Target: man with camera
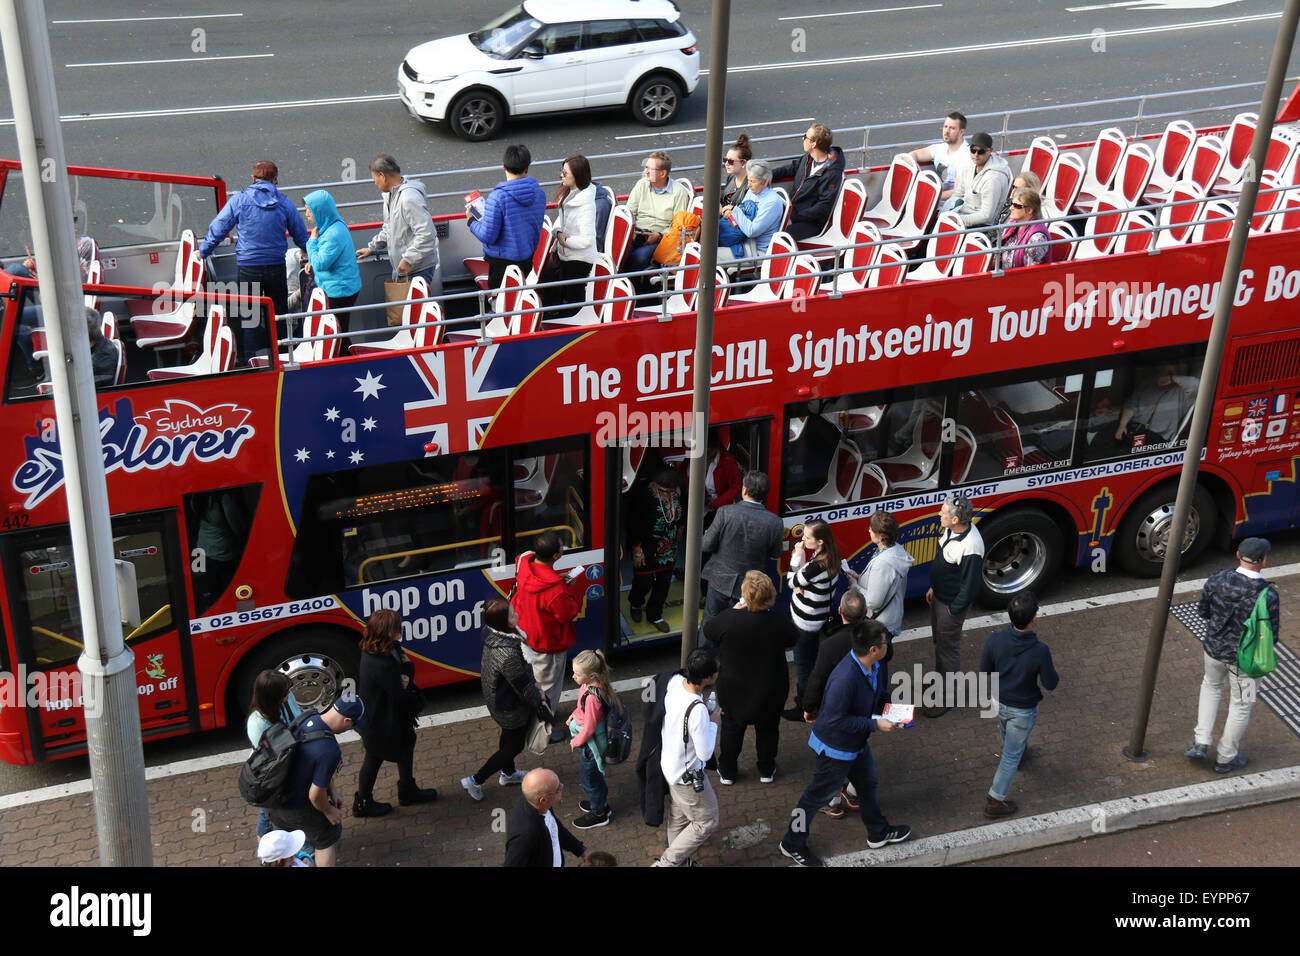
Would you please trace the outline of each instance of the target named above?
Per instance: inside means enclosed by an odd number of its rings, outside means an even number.
[[[667,827],[668,845],[663,855],[655,862],[654,866],[690,866],[692,853],[706,842],[719,825],[719,812],[716,794],[706,776],[704,763],[713,756],[721,719],[721,710],[714,704],[706,704],[703,694],[717,682],[719,671],[717,658],[713,650],[698,648],[689,655],[684,671],[669,680],[664,699],[665,714],[662,733],[661,767],[669,788],[670,807]]]

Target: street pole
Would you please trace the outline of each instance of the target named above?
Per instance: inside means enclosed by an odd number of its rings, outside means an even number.
[[[79,660],[101,866],[148,866],[153,862],[133,654],[123,640],[113,552],[113,541],[72,206],[56,96],[43,0],[0,0],[0,27],[42,305],[78,595],[84,649]]]
[[[708,83],[704,185],[701,236],[700,286],[697,296],[696,342],[693,365],[692,438],[687,507],[686,552],[681,653],[682,667],[697,643],[703,522],[705,506],[706,453],[709,412],[709,391],[712,354],[719,224],[718,214],[721,186],[720,170],[722,157],[730,9],[730,0],[714,0]]]
[[[1259,187],[1259,172],[1263,167],[1300,14],[1300,0],[1287,0],[1281,21],[1262,98],[1257,125],[1239,199],[1237,213],[1226,256],[1212,327],[1209,337],[1172,520],[1142,674],[1135,722],[1130,740],[1123,752],[1132,761],[1146,760],[1145,740],[1168,617],[1181,557],[1186,525],[1195,490],[1199,463],[1213,410],[1214,398],[1234,300]]]

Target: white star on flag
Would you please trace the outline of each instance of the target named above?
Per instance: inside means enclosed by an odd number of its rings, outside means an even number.
[[[333,408],[331,407],[325,411],[324,415],[326,420],[332,422],[337,420],[339,416],[339,412],[337,408]]]
[[[362,426],[365,431],[373,431],[377,424],[376,420],[372,417],[368,417],[362,421]]]
[[[327,450],[326,455],[326,459],[333,459],[335,456],[335,452],[332,450]]]
[[[359,383],[359,388],[354,389],[354,393],[361,393],[363,397],[363,401],[371,397],[379,398],[379,391],[388,387],[381,384],[382,374],[378,376],[373,375],[372,371],[368,371],[365,379],[359,378],[354,379]]]
[[[301,448],[296,452],[295,457],[299,463],[306,462],[310,457],[310,453],[305,448]]]
[[[363,452],[357,451],[353,451],[349,457],[352,464],[360,464],[364,457]]]

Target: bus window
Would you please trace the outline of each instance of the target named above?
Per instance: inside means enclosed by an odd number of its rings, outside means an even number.
[[[184,495],[184,503],[196,614],[202,614],[212,607],[229,586],[244,552],[260,494],[260,484]]]
[[[1200,358],[1137,363],[1098,370],[1093,376],[1090,414],[1087,421],[1087,445],[1084,457],[1086,461],[1166,450],[1185,446],[1199,382]]]
[[[787,406],[786,449],[783,458],[783,505],[785,512],[808,511],[834,504],[876,499],[890,494],[936,488],[939,480],[939,463],[946,405],[945,395],[933,391],[883,402],[884,395],[857,395]]]
[[[511,556],[530,550],[537,535],[546,530],[558,530],[566,551],[586,548],[588,544],[587,502],[589,497],[587,479],[587,441],[584,436],[565,439],[531,443],[513,448],[511,459],[513,494],[514,547]]]
[[[1077,408],[1083,379],[1082,375],[1061,375],[966,390],[960,395],[953,455],[952,478],[954,484],[1053,468],[1068,465],[1072,459]]]
[[[17,599],[25,606],[18,616],[28,621],[31,644],[30,658],[41,670],[73,663],[83,650],[81,623],[71,544],[65,529],[43,534],[49,540],[35,542],[18,553],[20,588]],[[129,645],[158,634],[172,626],[172,608],[167,575],[163,534],[156,530],[142,530],[114,537],[114,558],[133,566],[136,589],[134,608],[123,607],[123,635]]]
[[[358,586],[462,568],[483,567],[493,563],[501,546],[500,504],[507,486],[505,451],[489,449],[313,475],[309,477],[285,586],[288,597],[300,598]]]

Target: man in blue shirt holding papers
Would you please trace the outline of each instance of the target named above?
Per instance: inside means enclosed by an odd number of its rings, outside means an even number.
[[[852,649],[837,665],[828,680],[808,744],[817,755],[813,778],[792,814],[791,824],[780,844],[781,853],[801,866],[824,866],[823,862],[807,848],[808,831],[820,808],[827,805],[848,779],[859,794],[861,815],[868,832],[868,847],[875,849],[906,840],[911,836],[911,827],[889,824],[877,802],[878,775],[867,740],[872,731],[890,732],[898,725],[878,716],[889,699],[888,666],[882,662],[888,650],[887,632],[881,627],[867,627],[865,621],[853,627]]]

